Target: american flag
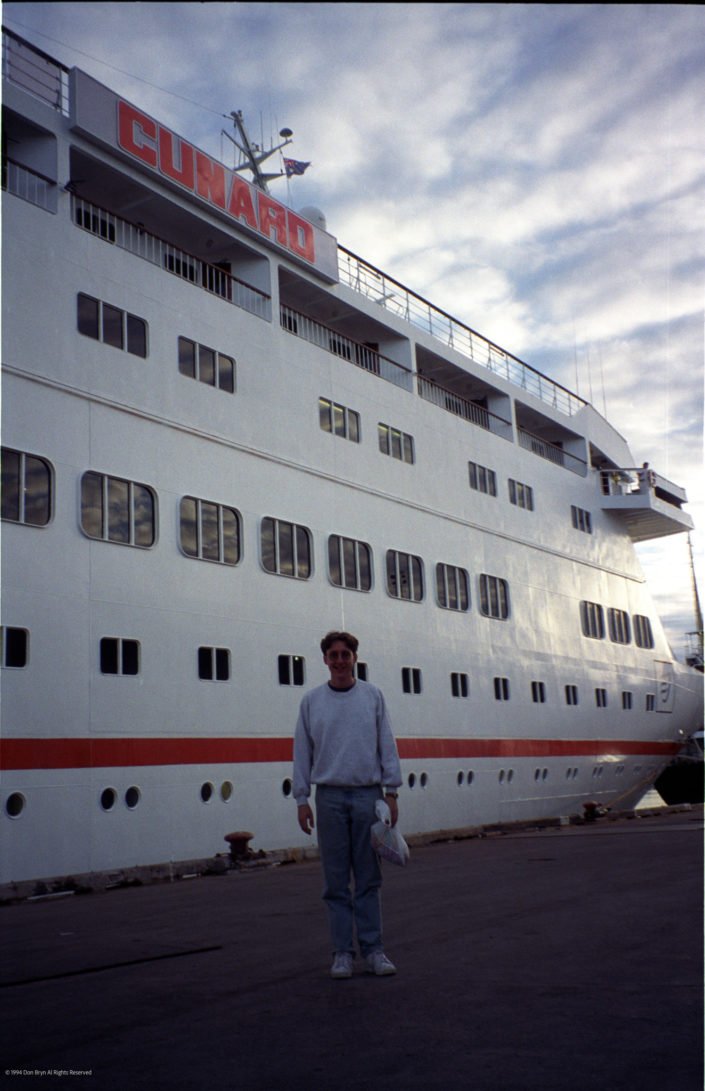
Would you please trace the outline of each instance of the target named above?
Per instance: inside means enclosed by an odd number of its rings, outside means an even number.
[[[289,178],[295,175],[303,175],[308,166],[311,166],[310,162],[304,162],[284,157],[284,163],[286,176]]]

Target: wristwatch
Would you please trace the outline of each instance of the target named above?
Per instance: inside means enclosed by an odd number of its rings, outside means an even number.
[[[385,791],[385,796],[389,798],[397,799],[398,797],[398,793],[394,791]]]

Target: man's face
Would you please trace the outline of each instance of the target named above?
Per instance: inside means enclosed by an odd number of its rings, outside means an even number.
[[[346,688],[352,685],[354,680],[353,670],[357,657],[343,641],[337,640],[330,647],[324,657],[324,661],[330,672],[330,678],[332,685],[336,688]]]

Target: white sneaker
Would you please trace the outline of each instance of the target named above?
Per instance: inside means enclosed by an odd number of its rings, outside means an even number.
[[[353,971],[353,959],[351,953],[343,952],[335,954],[330,973],[331,978],[338,979],[344,979],[352,977]]]
[[[396,974],[397,970],[393,963],[387,958],[383,951],[376,951],[367,956],[366,961],[367,972],[375,974],[377,976],[388,976]]]

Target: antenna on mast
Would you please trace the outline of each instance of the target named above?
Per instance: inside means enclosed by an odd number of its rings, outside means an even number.
[[[237,139],[224,129],[222,133],[233,143],[240,153],[241,159],[240,163],[233,168],[236,173],[247,170],[252,173],[252,183],[268,194],[267,181],[284,176],[284,172],[264,173],[259,166],[272,155],[287,145],[292,142],[293,133],[291,129],[285,128],[280,130],[279,136],[283,138],[282,142],[265,151],[261,146],[251,142],[245,127],[242,111],[232,111],[231,115],[237,135]]]

